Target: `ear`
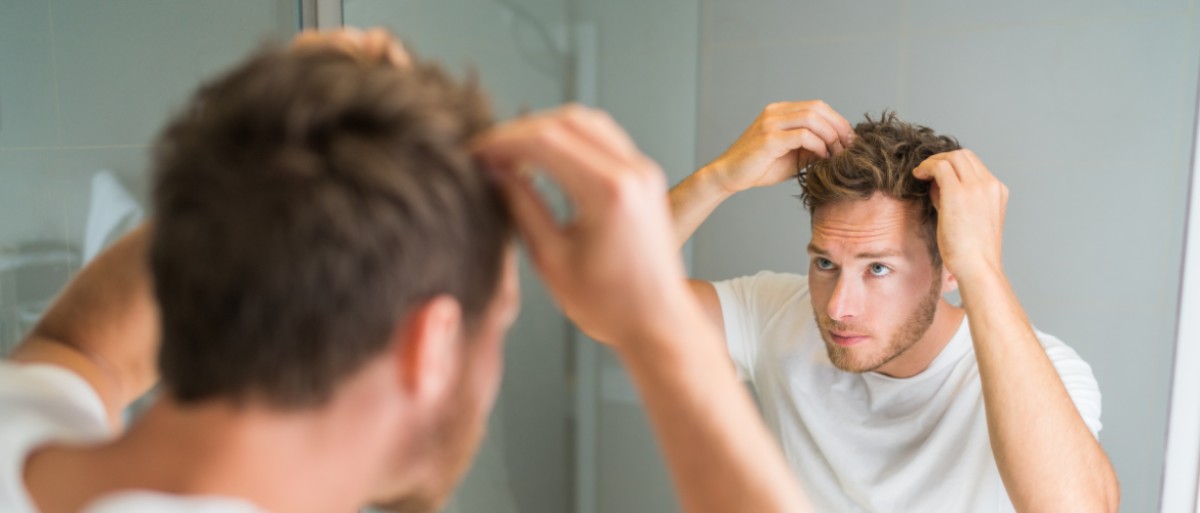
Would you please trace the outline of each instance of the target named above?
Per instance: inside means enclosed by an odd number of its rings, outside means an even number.
[[[402,337],[395,342],[400,344],[397,353],[399,359],[401,384],[416,403],[439,404],[453,393],[463,370],[462,311],[459,302],[454,298],[443,295],[428,301],[411,313],[403,326],[397,328]]]
[[[956,277],[948,270],[944,264],[943,264],[940,271],[942,274],[942,289],[941,291],[943,295],[956,291],[958,288]]]

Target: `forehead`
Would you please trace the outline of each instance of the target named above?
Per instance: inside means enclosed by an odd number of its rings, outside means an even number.
[[[900,201],[877,193],[869,199],[842,201],[821,206],[813,211],[812,228],[812,245],[828,251],[836,251],[851,248],[876,250],[880,252],[890,250],[907,253],[907,250],[922,248],[918,227],[920,213],[917,205]]]

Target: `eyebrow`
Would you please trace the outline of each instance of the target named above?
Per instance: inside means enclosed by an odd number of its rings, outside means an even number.
[[[884,250],[886,251],[872,252],[865,252],[855,255],[855,258],[860,259],[877,259],[902,256],[899,251],[891,250]],[[825,249],[818,246],[810,242],[807,247],[808,252],[811,253],[822,256],[829,256],[829,252]]]

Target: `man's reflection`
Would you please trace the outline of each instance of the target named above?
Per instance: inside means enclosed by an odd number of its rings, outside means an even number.
[[[1089,366],[1064,342],[1031,328],[1002,271],[1000,248],[1007,191],[974,154],[961,148],[956,140],[889,115],[852,126],[827,104],[817,101],[772,104],[725,154],[684,181],[669,193],[680,246],[724,198],[738,192],[799,177],[803,202],[813,216],[807,276],[767,272],[720,282],[692,281],[692,288],[724,331],[729,353],[740,374],[755,386],[769,424],[778,435],[792,466],[807,483],[815,506],[822,511],[1115,511],[1119,500],[1115,474],[1096,438],[1100,428],[1100,391]],[[942,295],[961,288],[964,308],[948,303]]]

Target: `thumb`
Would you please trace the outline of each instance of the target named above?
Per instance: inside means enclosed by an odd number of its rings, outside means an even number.
[[[549,253],[557,251],[565,242],[552,213],[541,196],[533,186],[532,181],[521,176],[515,168],[490,171],[501,189],[514,220],[518,234],[524,240],[534,264],[544,273],[543,266]]]

